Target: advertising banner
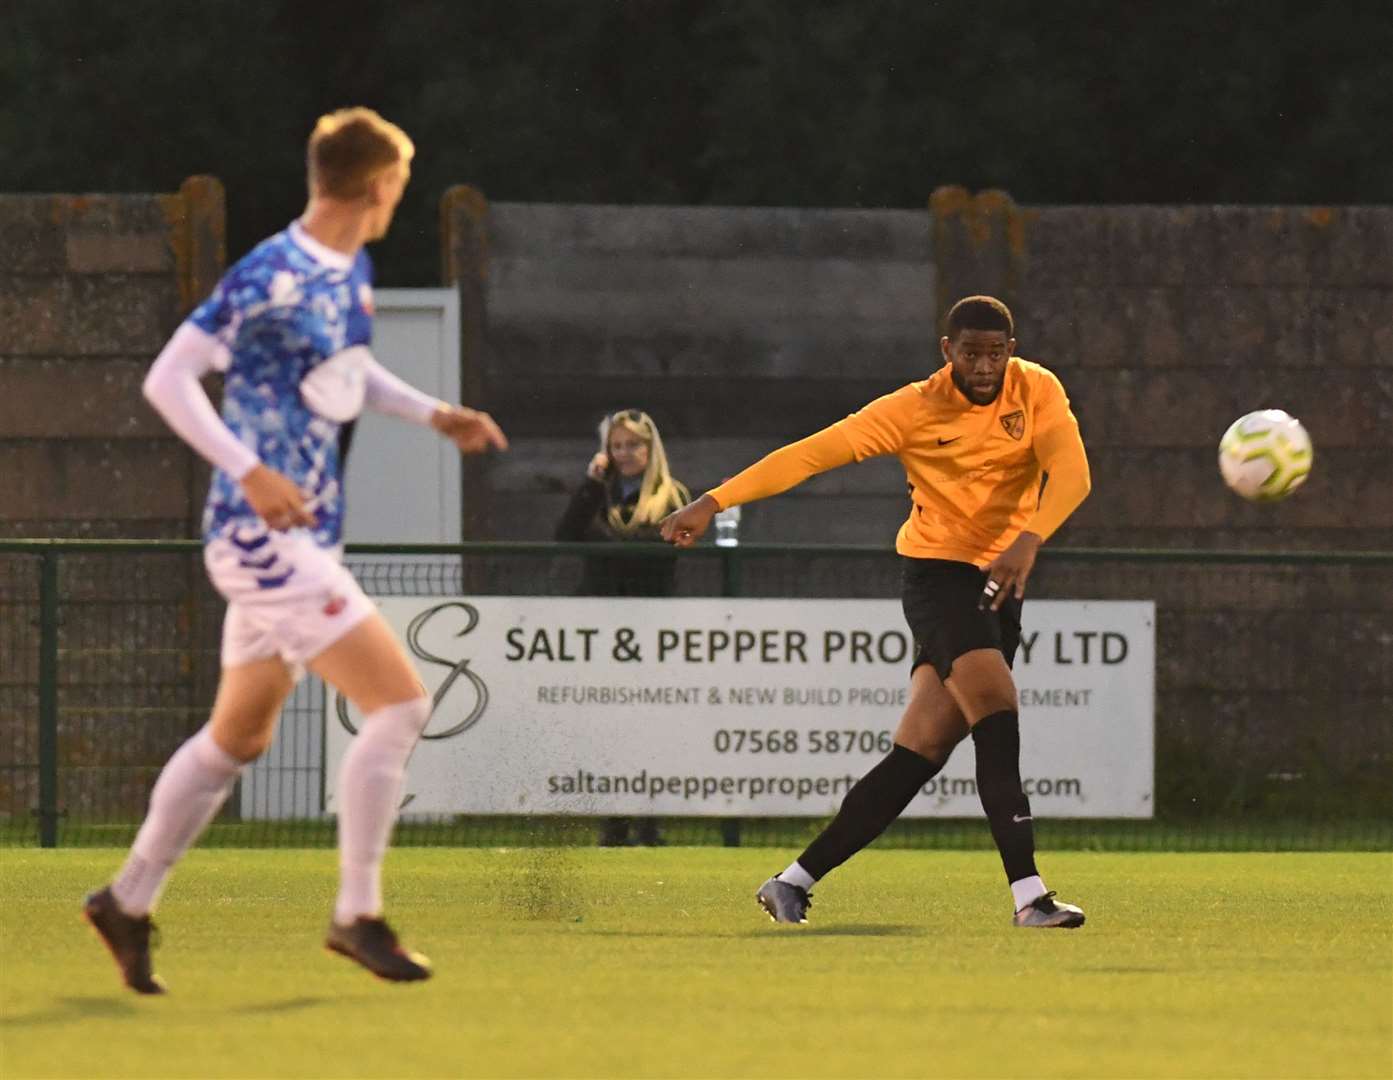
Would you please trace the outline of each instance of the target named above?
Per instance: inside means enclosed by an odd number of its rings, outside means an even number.
[[[913,646],[898,601],[870,600],[433,597],[381,598],[377,602],[406,645],[436,705],[426,735],[411,759],[404,795],[408,813],[712,816],[824,816],[834,811],[850,786],[886,754],[907,701]],[[1147,601],[1027,601],[1015,675],[1020,697],[1023,777],[1035,816],[1150,818],[1153,809],[1154,603]],[[909,806],[906,817],[974,817],[980,815],[970,738]],[[326,719],[326,809],[333,812],[337,764],[361,718],[331,694]]]

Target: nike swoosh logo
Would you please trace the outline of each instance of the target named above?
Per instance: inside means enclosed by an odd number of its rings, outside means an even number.
[[[1015,823],[1020,823],[1033,820],[1031,816],[1025,816],[1013,815],[1012,820]]]
[[[941,437],[938,440],[938,446],[944,446],[957,441],[963,437],[961,435],[949,439],[945,439]]]

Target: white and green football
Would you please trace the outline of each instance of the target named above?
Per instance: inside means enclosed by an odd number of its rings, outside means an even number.
[[[1252,501],[1276,501],[1288,496],[1305,482],[1312,466],[1313,448],[1308,433],[1297,419],[1280,409],[1266,409],[1249,413],[1236,420],[1224,433],[1219,446],[1219,467],[1225,483],[1237,494]]]

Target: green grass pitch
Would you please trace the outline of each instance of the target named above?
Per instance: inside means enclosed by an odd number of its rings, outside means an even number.
[[[417,986],[384,985],[319,946],[335,883],[333,851],[196,850],[183,864],[161,907],[158,965],[173,993],[146,1000],[119,989],[110,960],[78,916],[80,894],[109,877],[121,858],[117,850],[0,850],[0,1077],[38,1077],[1389,1077],[1393,1066],[1393,856],[1386,854],[1048,854],[1041,862],[1048,881],[1089,913],[1080,931],[1016,931],[994,853],[867,851],[819,885],[809,926],[773,927],[753,903],[753,890],[790,852],[741,849],[398,849],[388,859],[388,905],[406,940],[434,958],[437,977]]]

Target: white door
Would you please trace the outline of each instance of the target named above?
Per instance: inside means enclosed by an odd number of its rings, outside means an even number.
[[[457,543],[461,540],[461,486],[460,455],[454,446],[426,428],[366,411],[357,423],[348,462],[346,482],[347,512],[344,537],[347,542]],[[378,361],[399,377],[426,392],[452,403],[459,401],[460,373],[458,296],[454,289],[376,289],[373,352]]]

